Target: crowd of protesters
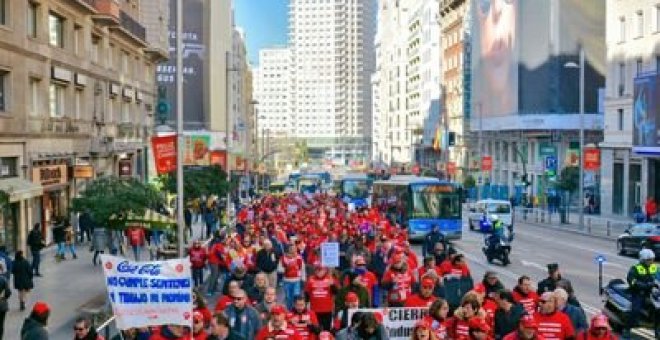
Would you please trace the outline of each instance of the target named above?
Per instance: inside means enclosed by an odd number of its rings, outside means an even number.
[[[606,317],[597,314],[589,323],[568,279],[562,278],[557,264],[548,265],[548,275],[535,289],[531,277],[522,276],[515,287],[506,288],[494,272],[488,272],[475,283],[465,257],[444,240],[437,227],[423,241],[421,262],[408,241],[406,231],[377,209],[350,210],[341,200],[326,194],[308,195],[291,194],[283,196],[265,196],[239,211],[235,228],[215,231],[207,244],[195,240],[189,251],[195,289],[192,328],[171,325],[122,331],[122,339],[158,340],[163,339],[389,339],[389,331],[383,323],[382,314],[359,309],[370,308],[414,307],[423,309],[426,317],[411,323],[410,339],[454,340],[533,339],[614,339]],[[339,266],[334,269],[323,265],[320,252],[321,243],[334,242],[339,244]],[[216,303],[207,306],[207,299]]]

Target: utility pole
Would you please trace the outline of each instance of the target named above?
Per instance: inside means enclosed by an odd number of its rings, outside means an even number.
[[[479,120],[478,143],[478,152],[477,156],[479,160],[479,167],[478,171],[480,175],[481,181],[477,181],[477,200],[479,200],[481,196],[481,186],[484,181],[482,177],[481,170],[481,161],[483,156],[482,147],[483,149],[482,140],[483,120],[482,103],[480,102],[478,103],[479,111]]]
[[[185,226],[184,211],[184,182],[183,163],[184,155],[183,151],[184,147],[183,124],[183,69],[182,46],[182,23],[183,25],[182,12],[183,0],[177,0],[176,5],[176,78],[177,114],[176,120],[177,122],[177,169],[176,167],[177,179],[176,183],[177,191],[177,233],[178,255],[180,258],[184,257],[185,250],[184,247],[184,230]]]
[[[227,189],[226,198],[226,211],[225,211],[227,222],[228,227],[230,223],[231,192],[232,177],[231,174],[231,164],[230,143],[231,139],[230,132],[230,117],[231,113],[230,96],[230,73],[229,73],[232,69],[230,66],[230,51],[226,51],[226,120],[225,125],[226,147],[226,169],[228,185]]]

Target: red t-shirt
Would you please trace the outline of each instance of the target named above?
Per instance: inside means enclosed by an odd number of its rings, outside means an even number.
[[[513,298],[515,302],[521,304],[528,315],[533,315],[536,313],[539,298],[536,292],[530,292],[524,295],[515,289],[512,293]]]
[[[281,257],[281,263],[284,270],[284,279],[302,279],[302,269],[304,264],[303,260],[299,255],[292,257],[286,255]]]
[[[432,295],[430,296],[431,297],[425,298],[418,294],[415,294],[406,300],[405,305],[405,307],[428,307],[436,300],[438,298]]]
[[[308,310],[301,314],[294,312],[288,314],[287,319],[302,339],[307,340],[315,340],[316,338],[315,334],[311,333],[308,328],[308,325],[314,325],[318,326],[318,320],[314,311]]]
[[[504,340],[521,340],[518,334],[518,331],[513,331],[505,336],[503,339]],[[545,338],[541,335],[537,333],[535,339],[536,340],[545,340]]]
[[[338,285],[337,280],[327,274],[323,278],[318,278],[315,274],[309,277],[305,285],[305,292],[309,295],[310,303],[310,308],[315,311],[321,313],[326,313],[333,312],[334,308],[334,298],[331,287]]]
[[[460,265],[453,265],[449,260],[445,260],[440,266],[441,270],[443,276],[448,275],[457,275],[463,277],[469,277],[470,273],[468,268],[466,264]]]
[[[206,307],[204,308],[196,308],[195,307],[194,312],[198,312],[202,314],[204,322],[204,324],[208,327],[210,324],[212,318],[212,314],[208,308]]]
[[[145,242],[145,234],[143,229],[141,228],[129,228],[126,232],[128,238],[131,246],[143,246]]]
[[[575,337],[575,331],[569,318],[564,312],[556,312],[551,314],[547,314],[535,313],[535,320],[538,325],[538,333],[548,340],[563,340],[569,337]]]
[[[271,338],[278,340],[304,340],[293,327],[289,324],[284,325],[283,329],[279,330],[275,330],[270,323],[269,323],[258,332],[255,339],[258,340],[265,340]]]
[[[205,266],[207,257],[206,249],[202,247],[196,248],[194,247],[189,250],[189,256],[192,267],[192,268],[197,269],[202,268]]]
[[[233,298],[227,295],[223,295],[217,302],[214,309],[215,313],[224,311],[227,307],[233,303]]]
[[[385,273],[383,277],[383,284],[389,283],[393,284],[392,288],[388,291],[388,301],[391,303],[400,303],[404,302],[411,296],[412,292],[412,286],[416,281],[410,270],[403,273],[395,272],[388,269]]]
[[[423,318],[427,323],[431,325],[431,328],[435,334],[438,340],[444,340],[449,339],[449,331],[448,326],[449,328],[450,323],[448,319],[442,320],[444,321],[439,321],[435,319],[429,315],[428,315]]]

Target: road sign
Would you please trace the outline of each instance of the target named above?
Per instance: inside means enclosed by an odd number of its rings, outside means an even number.
[[[598,264],[607,262],[607,261],[604,255],[600,254],[594,258],[595,263],[599,263]]]
[[[557,158],[554,156],[547,156],[545,159],[545,170],[549,170],[553,171],[557,169]]]

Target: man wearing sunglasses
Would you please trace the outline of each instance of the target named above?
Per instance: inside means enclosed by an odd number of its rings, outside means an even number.
[[[568,340],[575,339],[575,330],[568,316],[562,312],[558,310],[556,298],[553,292],[547,292],[542,294],[539,300],[539,313],[535,314],[535,320],[538,325],[538,333],[544,338],[549,339]]]
[[[246,339],[254,339],[257,333],[262,326],[259,314],[254,308],[248,305],[247,295],[243,289],[237,289],[233,295],[233,303],[224,310],[224,314],[228,319],[232,331],[242,336]]]
[[[91,327],[91,322],[88,318],[81,317],[76,320],[73,328],[74,332],[74,340],[103,340],[102,336],[97,334],[95,327]]]

